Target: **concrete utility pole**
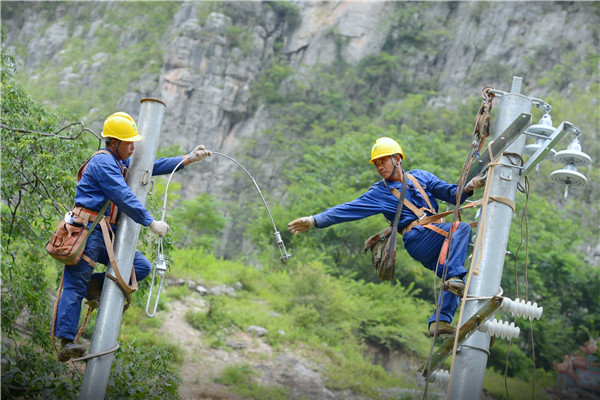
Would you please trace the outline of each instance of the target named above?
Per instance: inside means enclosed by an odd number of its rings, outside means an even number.
[[[495,296],[499,291],[513,211],[509,206],[500,202],[490,202],[488,206],[484,221],[480,221],[479,225],[485,222],[484,232],[477,231],[484,237],[481,249],[481,261],[478,275],[472,274],[468,294],[476,297]],[[490,335],[478,330],[464,342],[456,354],[450,397],[454,400],[476,400],[481,398],[485,373],[489,353]],[[495,127],[494,140],[500,138],[509,125],[523,113],[531,113],[532,99],[520,94],[521,90],[522,78],[513,77],[511,92],[502,95]],[[521,165],[513,166],[508,157],[502,156],[500,163],[494,170],[494,175],[487,178],[491,180],[490,196],[504,196],[514,201],[520,177]],[[487,300],[473,300],[466,302],[463,314],[463,323],[485,304]],[[522,154],[527,136],[521,133],[505,152]],[[474,259],[480,255],[473,254]]]
[[[88,360],[79,397],[80,400],[88,400],[92,399],[103,400],[105,396],[113,358],[118,336],[125,299],[123,292],[113,280],[105,279],[99,308],[90,348],[90,355],[105,353],[107,354]],[[143,136],[143,140],[137,143],[131,162],[129,170],[128,184],[133,192],[142,204],[146,202],[154,162],[160,136],[160,130],[166,106],[161,100],[147,98],[141,100],[141,109],[138,124],[138,132]],[[134,257],[141,226],[122,213],[116,234],[115,247],[116,261],[122,276],[126,279],[131,276]],[[108,266],[107,274],[114,275],[112,266]]]

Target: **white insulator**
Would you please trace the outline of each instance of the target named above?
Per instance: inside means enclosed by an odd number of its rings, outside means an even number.
[[[513,322],[491,319],[484,324],[479,330],[483,332],[488,332],[490,335],[503,338],[508,338],[510,339],[518,337],[520,333],[520,327],[515,326]]]
[[[431,373],[428,378],[428,382],[436,383],[440,385],[446,385],[449,383],[450,375],[449,371],[445,370],[442,370],[438,369]]]
[[[518,298],[514,300],[504,297],[502,302],[501,309],[511,312],[514,316],[519,317],[523,316],[525,318],[532,319],[536,319],[538,320],[542,317],[543,307],[539,307],[535,301],[533,304],[529,301],[522,300]]]

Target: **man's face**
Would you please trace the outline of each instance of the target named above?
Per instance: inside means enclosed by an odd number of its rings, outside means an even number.
[[[390,176],[394,170],[394,164],[392,161],[392,157],[388,156],[383,156],[385,157],[378,158],[373,161],[378,173],[379,173],[382,178],[388,179],[392,178]],[[394,160],[397,166],[400,167],[400,162],[401,160],[399,156],[394,156],[395,158]]]
[[[118,157],[124,160],[130,157],[133,153],[135,149],[135,142],[129,142],[121,141],[117,148]]]

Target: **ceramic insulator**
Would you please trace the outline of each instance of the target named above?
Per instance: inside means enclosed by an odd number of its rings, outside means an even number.
[[[445,370],[435,370],[434,372],[430,374],[428,378],[428,382],[436,383],[442,385],[447,385],[449,382],[450,375],[449,371]]]
[[[502,302],[501,309],[511,312],[514,316],[518,317],[522,316],[526,318],[539,320],[542,317],[543,307],[538,307],[537,303],[534,302],[533,304],[529,301],[522,300],[518,298],[514,300],[505,297]]]
[[[480,329],[480,331],[487,332],[493,336],[512,339],[518,337],[520,333],[520,328],[514,325],[514,323],[500,320],[491,319],[484,324]]]

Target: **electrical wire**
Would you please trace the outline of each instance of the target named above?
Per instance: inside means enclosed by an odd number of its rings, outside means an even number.
[[[161,265],[155,265],[153,269],[152,280],[150,284],[150,291],[148,297],[146,309],[146,313],[150,318],[155,315],[164,279],[164,272],[166,269],[166,264],[164,254],[162,237],[159,237],[157,244],[157,264]],[[243,165],[233,158],[225,154],[211,150],[211,154],[224,157],[232,161],[240,167],[251,179],[266,209],[273,227],[275,239],[280,251],[280,259],[283,263],[292,257],[288,252],[277,228],[267,203],[255,179]],[[164,193],[163,205],[161,209],[161,221],[165,221],[167,205],[169,185],[175,173],[186,159],[185,158],[177,164],[168,177]],[[161,280],[156,299],[153,313],[148,311],[152,294],[152,289],[154,285],[157,269],[161,269],[159,273]]]
[[[515,253],[514,268],[516,295],[517,299],[519,296],[519,288],[517,266],[519,253],[525,239],[525,300],[528,300],[528,256],[529,252],[528,245],[528,220],[527,211],[530,193],[529,179],[526,175],[524,179],[523,192],[525,195],[525,204],[521,215],[520,226],[521,231],[520,242]],[[535,358],[535,345],[534,341],[532,320],[529,318],[530,330],[530,334],[532,349],[533,375],[532,384],[532,398],[535,398],[535,379],[536,375]],[[508,360],[512,343],[512,339],[509,339],[507,351],[505,359],[504,382],[507,399],[510,399],[508,388]],[[516,323],[517,317],[515,317],[513,322]]]

